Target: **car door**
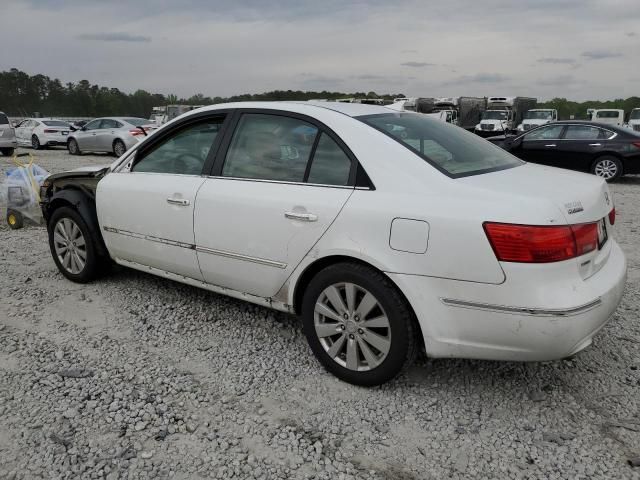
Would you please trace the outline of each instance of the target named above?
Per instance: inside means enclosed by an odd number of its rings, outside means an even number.
[[[97,151],[109,152],[113,152],[113,141],[116,135],[115,130],[121,127],[121,123],[113,119],[103,119],[98,130],[96,132],[96,147]]]
[[[295,268],[332,223],[352,193],[356,161],[338,137],[310,118],[288,113],[269,111],[245,111],[236,114],[233,132],[229,131],[219,153],[211,176],[207,178],[197,195],[194,222],[196,249],[200,267],[206,282],[226,288],[263,297],[274,296]]]
[[[98,131],[101,125],[102,119],[96,119],[89,122],[80,130],[76,131],[74,135],[79,146],[80,150],[94,150],[97,146],[97,139]]]
[[[196,119],[176,125],[136,151],[130,163],[127,159],[122,170],[110,173],[99,182],[97,192],[97,208],[99,221],[106,245],[112,257],[121,263],[137,266],[141,265],[199,280],[202,279],[194,247],[193,217],[196,194],[204,181],[202,174],[204,165],[223,125],[225,115]]]
[[[612,134],[607,135],[605,130],[595,126],[580,124],[568,125],[558,146],[560,159],[557,165],[563,168],[589,172],[593,160],[600,152],[604,150],[607,142],[606,138]]]
[[[521,158],[530,162],[549,165],[555,165],[558,159],[558,155],[557,148],[565,125],[548,125],[535,129],[524,135],[518,148],[514,153]]]

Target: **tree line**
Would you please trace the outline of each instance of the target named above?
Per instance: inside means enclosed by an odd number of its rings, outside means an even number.
[[[87,80],[82,80],[76,83],[69,82],[64,84],[57,78],[53,79],[43,74],[30,75],[15,68],[0,72],[0,110],[11,116],[32,116],[37,112],[42,116],[62,116],[91,117],[117,115],[129,115],[147,118],[151,115],[152,107],[170,104],[205,105],[228,102],[243,101],[300,101],[314,99],[367,98],[379,98],[387,100],[405,96],[400,93],[379,95],[374,92],[355,92],[351,93],[323,91],[278,90],[256,94],[244,94],[227,97],[212,97],[197,94],[187,98],[150,92],[140,89],[132,93],[123,92],[118,89],[92,84]],[[577,102],[561,98],[556,98],[538,104],[538,108],[556,108],[561,119],[578,118],[585,118],[587,108],[601,108],[624,109],[627,115],[634,108],[640,108],[640,97],[634,96],[624,99]]]

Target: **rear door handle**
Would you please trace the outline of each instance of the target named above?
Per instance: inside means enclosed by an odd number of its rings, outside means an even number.
[[[318,217],[317,215],[310,213],[288,212],[284,212],[284,216],[289,219],[304,221],[309,222],[313,222],[317,221]]]
[[[186,206],[190,205],[190,201],[186,199],[170,197],[166,199],[167,203],[174,205],[182,206]]]
[[[600,146],[603,144],[599,143],[592,143],[594,144],[589,144],[589,146],[598,147],[596,146]]]
[[[555,147],[558,145],[554,144],[549,144],[545,145],[545,147]]]

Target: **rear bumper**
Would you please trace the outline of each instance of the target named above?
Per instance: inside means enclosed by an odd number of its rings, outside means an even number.
[[[594,336],[607,322],[617,307],[622,297],[626,280],[626,260],[620,247],[612,240],[608,261],[596,274],[584,281],[576,274],[576,280],[545,278],[530,274],[530,285],[508,279],[513,277],[506,271],[507,281],[500,285],[491,285],[398,274],[388,274],[403,291],[414,308],[422,329],[427,353],[433,357],[447,357],[518,361],[545,361],[567,357],[589,346]]]

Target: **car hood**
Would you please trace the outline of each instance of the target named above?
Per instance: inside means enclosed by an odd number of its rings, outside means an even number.
[[[597,221],[607,215],[613,207],[613,198],[605,181],[596,176],[563,169],[528,163],[521,166],[492,173],[467,177],[458,179],[466,184],[486,191],[487,195],[504,194],[514,207],[520,198],[522,204],[533,205],[538,204],[541,209],[544,202],[551,202],[559,209],[567,223],[574,224]],[[548,222],[553,223],[554,219]]]

